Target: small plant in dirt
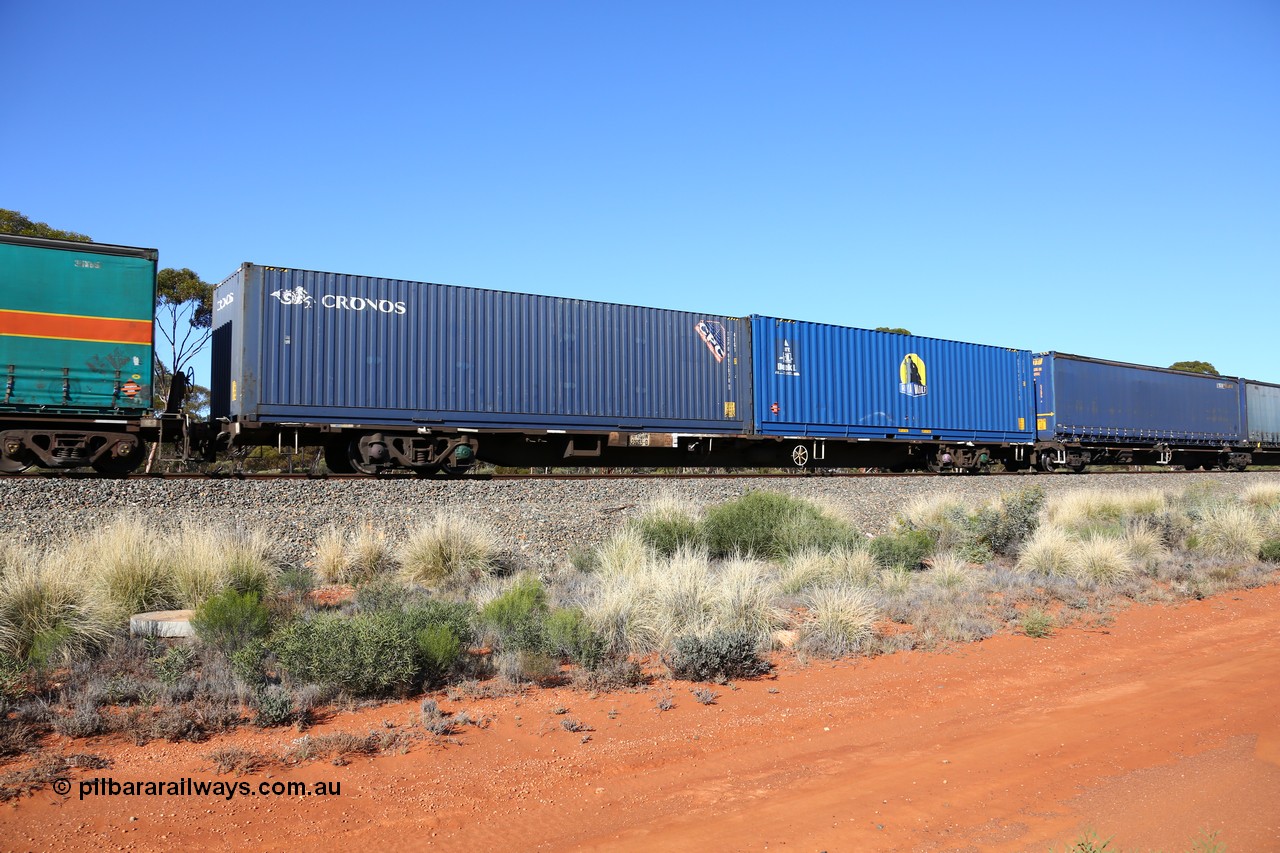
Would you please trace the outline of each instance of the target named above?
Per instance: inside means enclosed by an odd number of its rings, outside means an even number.
[[[716,691],[706,688],[696,688],[691,691],[695,699],[699,704],[706,705],[716,704],[715,703],[719,695]]]
[[[663,712],[672,710],[676,705],[674,698],[674,695],[668,693],[658,698],[655,705],[658,710]]]
[[[769,671],[770,664],[759,656],[755,638],[749,633],[738,631],[716,631],[703,635],[686,635],[675,640],[668,664],[675,677],[692,681],[723,681],[734,678],[747,678],[757,676]]]
[[[1029,637],[1036,638],[1042,638],[1047,637],[1051,634],[1053,626],[1053,618],[1041,610],[1033,609],[1027,611],[1022,617],[1020,621],[1022,632]]]
[[[264,685],[255,693],[252,703],[254,714],[253,723],[260,727],[273,727],[291,724],[296,719],[296,711],[291,693],[283,685]]]
[[[265,637],[270,631],[270,614],[257,592],[241,592],[229,587],[200,605],[196,610],[191,620],[192,627],[201,642],[225,655],[230,655],[250,641]]]
[[[436,736],[443,736],[451,734],[455,727],[455,721],[441,710],[435,700],[429,699],[424,699],[420,707],[420,721],[423,728]]]
[[[870,551],[880,565],[887,569],[900,568],[914,570],[922,567],[924,559],[937,547],[934,539],[927,531],[914,529],[902,529],[873,538],[870,543]]]
[[[769,492],[750,492],[740,498],[707,509],[701,525],[702,541],[711,557],[722,558],[737,555],[776,559],[807,549],[826,549],[857,544],[863,538],[847,523],[832,516],[810,502],[788,495]]]
[[[204,756],[213,766],[215,773],[222,775],[233,773],[238,776],[256,772],[266,766],[268,762],[264,755],[239,746],[223,746],[211,751]]]
[[[568,732],[577,733],[594,731],[593,727],[572,717],[568,717],[560,721],[561,728]]]

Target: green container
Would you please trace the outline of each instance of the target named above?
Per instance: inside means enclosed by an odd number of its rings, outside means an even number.
[[[158,252],[152,249],[14,236],[0,234],[0,413],[33,412],[90,415],[139,416],[151,407],[155,288]]]

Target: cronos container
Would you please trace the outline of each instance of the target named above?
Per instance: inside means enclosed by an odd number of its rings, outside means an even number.
[[[1241,383],[1238,379],[1108,361],[1067,354],[1050,352],[1037,355],[1032,363],[1036,387],[1036,423],[1039,439],[1141,445],[1171,442],[1212,446],[1239,442],[1244,435]]]
[[[1029,351],[760,316],[751,317],[754,367],[755,411],[758,433],[774,435],[1015,442],[1033,442]]]
[[[125,416],[140,416],[152,406],[153,327],[157,254],[155,249],[0,235],[0,411]]]
[[[747,405],[744,322],[736,318],[437,284],[245,264],[215,289],[213,416],[263,423],[322,423],[714,433],[738,433],[746,430]]]
[[[1266,446],[1280,447],[1280,385],[1248,381],[1244,381],[1245,389],[1247,420],[1247,437],[1250,444]]]

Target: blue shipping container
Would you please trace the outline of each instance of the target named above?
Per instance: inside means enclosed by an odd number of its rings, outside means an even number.
[[[756,425],[759,433],[773,435],[1018,442],[1033,442],[1029,351],[758,316],[751,318]]]
[[[745,321],[735,318],[454,286],[245,264],[215,291],[213,416],[266,423],[325,423],[610,431],[614,430],[737,434],[747,431],[747,366],[738,349],[746,346]]]
[[[1248,440],[1251,444],[1267,446],[1280,446],[1280,385],[1246,381],[1245,386]]]
[[[1040,439],[1145,444],[1176,442],[1182,444],[1224,445],[1239,442],[1244,437],[1244,416],[1241,383],[1236,379],[1100,360],[1051,352],[1038,354],[1033,362],[1036,390],[1037,431]]]

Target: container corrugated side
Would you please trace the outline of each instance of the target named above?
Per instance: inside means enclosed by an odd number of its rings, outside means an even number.
[[[1267,446],[1280,446],[1280,385],[1245,380],[1245,388],[1247,419],[1247,435],[1249,443]]]
[[[1037,428],[1040,439],[1154,444],[1161,442],[1214,445],[1231,444],[1244,439],[1244,418],[1241,382],[1233,378],[1190,373],[1051,352],[1037,355],[1032,365],[1036,383]]]
[[[772,435],[1028,442],[1033,441],[1029,351],[760,316],[751,317],[755,410],[758,432]]]
[[[155,287],[157,252],[152,249],[0,235],[0,411],[41,411],[45,413],[140,416],[151,407]]]
[[[463,287],[245,264],[214,296],[239,303],[224,309],[241,327],[225,333],[233,367],[225,391],[228,413],[259,422],[306,422],[475,427],[740,433],[747,429],[746,325],[738,318]]]

